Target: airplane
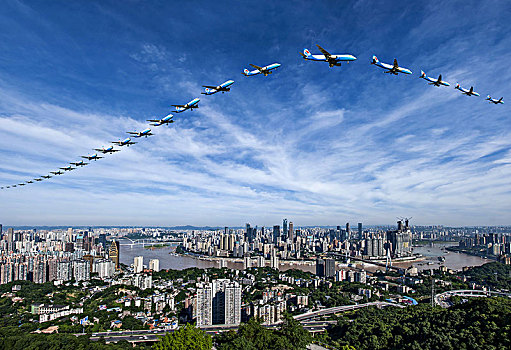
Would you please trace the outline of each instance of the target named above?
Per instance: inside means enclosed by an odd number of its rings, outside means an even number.
[[[151,129],[148,128],[140,132],[126,132],[131,135],[133,135],[135,138],[146,137],[155,135],[151,133]]]
[[[131,145],[136,144],[136,142],[132,142],[131,139],[132,138],[125,138],[127,139],[111,142],[114,144],[121,146],[125,146],[129,147]]]
[[[49,179],[53,177],[49,175],[48,175],[43,175],[42,178],[47,179]]]
[[[468,90],[460,87],[461,86],[457,83],[455,87],[455,89],[457,89],[461,91],[462,93],[468,96],[472,96],[472,95],[476,96],[480,96],[479,93],[473,91],[473,87],[471,86],[472,87]]]
[[[59,170],[60,171],[54,172],[50,172],[55,175],[61,175],[65,173],[63,172]]]
[[[229,85],[230,86],[234,84],[234,82],[233,80],[229,80],[217,86],[209,86],[203,85],[204,89],[205,87],[205,92],[200,94],[209,95],[211,95],[216,93],[220,91],[223,93],[229,91],[230,91]]]
[[[489,103],[500,104],[504,104],[503,99],[503,97],[501,97],[501,98],[497,100],[498,99],[491,98],[491,97],[489,94],[486,99],[487,101],[488,99]]]
[[[146,120],[148,121],[154,123],[149,125],[156,126],[160,126],[166,124],[174,123],[174,120],[172,120],[173,116],[174,115],[170,114],[165,117],[161,119],[156,119]]]
[[[59,168],[65,171],[70,171],[76,169],[76,168],[71,167],[71,165],[68,166]]]
[[[440,85],[449,86],[451,85],[448,82],[442,81],[442,75],[440,74],[438,78],[439,79],[435,79],[430,77],[426,75],[426,73],[421,70],[421,73],[420,78],[422,78],[425,80],[429,81],[430,83],[427,84],[432,85],[439,87]]]
[[[17,185],[13,185],[10,187],[14,187],[12,188],[17,187]]]
[[[273,70],[280,67],[282,65],[278,63],[274,63],[272,64],[264,67],[260,67],[252,64],[249,65],[257,69],[253,71],[249,71],[248,69],[244,69],[243,73],[242,74],[246,76],[250,76],[257,75],[262,73],[265,76],[269,76],[267,75],[272,74],[272,70]]]
[[[42,178],[36,178],[33,180],[39,182],[43,180]]]
[[[184,105],[170,105],[176,108],[175,109],[174,113],[180,113],[185,111],[189,109],[192,110],[196,108],[199,108],[198,104],[200,100],[199,98],[196,98]]]
[[[104,154],[110,153],[111,155],[112,153],[120,151],[121,150],[117,150],[112,146],[106,147],[108,148],[103,147],[100,149],[93,149]]]
[[[322,54],[312,55],[308,49],[304,49],[303,53],[300,53],[305,60],[320,61],[324,61],[329,63],[329,67],[341,66],[341,61],[344,61],[348,63],[357,59],[355,56],[347,54],[333,55],[328,52],[320,46],[316,44]]]
[[[86,163],[82,160],[79,162],[71,162],[70,164],[77,166],[81,166],[82,167],[89,164],[90,163]]]
[[[85,156],[82,156],[80,157],[86,159],[90,161],[90,160],[94,160],[95,161],[99,159],[103,158],[105,157],[101,157],[97,155],[97,153],[94,154]]]
[[[18,186],[24,186],[27,184],[23,183],[19,183]],[[16,187],[16,185],[13,186]]]
[[[412,72],[408,69],[403,67],[399,67],[398,62],[397,64],[397,59],[394,59],[394,61],[393,65],[385,63],[379,61],[377,57],[373,55],[373,56],[371,64],[373,64],[384,69],[386,69],[385,73],[389,73],[391,74],[398,75],[398,73],[412,74]]]
[[[30,180],[26,182],[28,184],[32,184],[34,182]]]

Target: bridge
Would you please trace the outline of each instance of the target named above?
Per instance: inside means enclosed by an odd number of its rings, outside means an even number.
[[[407,270],[406,269],[399,267],[388,265],[384,263],[372,260],[366,259],[365,259],[358,257],[348,256],[349,259],[359,261],[366,263],[371,264],[378,266],[388,268],[386,269],[394,270],[398,272],[403,273]],[[346,256],[338,253],[330,252],[327,254],[334,256],[338,258],[346,258]]]
[[[170,239],[163,241],[156,241],[149,239],[131,239],[127,237],[123,237],[123,239],[130,241],[130,243],[120,243],[121,246],[128,246],[132,248],[136,245],[148,246],[160,244],[175,243],[180,243],[183,241],[180,239]]]
[[[434,300],[435,304],[440,306],[444,308],[451,306],[449,302],[447,301],[450,297],[454,296],[467,297],[481,297],[502,296],[506,296],[511,298],[511,293],[507,293],[494,291],[474,290],[451,290],[453,291],[448,291],[441,293],[435,295]]]

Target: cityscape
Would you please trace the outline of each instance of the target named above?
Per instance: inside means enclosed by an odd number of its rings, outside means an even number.
[[[505,1],[446,0],[405,2],[396,0],[241,1],[83,0],[67,1],[5,0],[0,7],[0,350],[441,350],[511,350],[511,126],[508,100],[511,50],[510,3]]]
[[[403,309],[423,303],[447,309],[471,296],[511,296],[509,289],[491,282],[476,277],[472,274],[486,264],[507,266],[507,280],[511,280],[511,227],[473,227],[413,226],[407,218],[399,219],[395,227],[366,227],[361,223],[332,227],[301,227],[284,218],[281,225],[257,228],[248,223],[242,228],[191,228],[183,229],[150,227],[130,228],[114,227],[35,229],[0,228],[0,285],[3,291],[2,297],[21,307],[9,317],[16,323],[38,324],[37,332],[44,334],[56,333],[63,328],[74,330],[76,336],[87,333],[92,341],[102,340],[113,344],[126,342],[139,346],[145,346],[158,341],[160,336],[190,323],[212,335],[234,330],[253,319],[258,321],[261,327],[276,328],[291,317],[324,346],[337,344],[328,334],[337,327],[339,314],[367,307]],[[42,285],[48,293],[31,295],[30,290]]]

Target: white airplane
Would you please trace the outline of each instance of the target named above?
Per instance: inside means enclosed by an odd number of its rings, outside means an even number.
[[[63,172],[61,172],[60,170],[56,172],[50,172],[51,174],[56,175],[61,175],[65,173]]]
[[[97,155],[97,153],[94,154],[85,156],[82,156],[80,157],[86,159],[90,161],[90,160],[94,160],[95,161],[99,159],[103,158],[105,157],[101,157]]]
[[[65,171],[70,171],[75,169],[77,168],[73,168],[70,164],[69,166],[58,168],[61,169]]]
[[[262,73],[265,76],[269,76],[267,75],[272,74],[272,70],[279,68],[282,65],[279,63],[275,63],[270,65],[262,67],[257,66],[252,64],[249,65],[257,69],[253,71],[249,71],[248,69],[244,69],[243,73],[242,74],[246,76],[250,76],[257,75]]]
[[[43,175],[42,178],[47,179],[49,179],[53,177],[49,175],[48,175]]]
[[[161,119],[156,119],[146,120],[148,121],[154,123],[149,125],[156,126],[160,126],[166,124],[174,123],[173,116],[174,115],[170,114],[165,117]]]
[[[504,104],[503,99],[503,97],[501,97],[501,98],[497,100],[498,99],[491,98],[491,97],[489,94],[486,99],[487,101],[488,99],[489,103],[500,104]]]
[[[177,109],[173,112],[176,113],[180,113],[185,111],[189,109],[192,110],[196,108],[199,108],[198,104],[200,100],[199,98],[196,98],[184,105],[170,105],[172,106],[176,108]]]
[[[136,144],[136,142],[132,142],[131,139],[132,138],[125,138],[127,139],[117,141],[113,141],[112,143],[120,146],[125,146],[129,147],[131,145]]]
[[[203,85],[204,89],[205,87],[205,92],[201,93],[202,94],[206,95],[210,95],[214,94],[218,92],[222,92],[222,93],[230,91],[230,86],[234,84],[234,80],[229,80],[217,86],[209,86]]]
[[[442,81],[442,75],[440,74],[438,78],[439,79],[435,79],[430,77],[426,75],[426,73],[421,70],[421,73],[420,78],[422,78],[425,80],[430,82],[429,85],[433,85],[438,87],[441,85],[446,86],[450,86],[450,84],[448,82]]]
[[[389,73],[391,74],[398,75],[398,73],[411,74],[413,73],[408,69],[403,67],[399,67],[397,60],[398,59],[394,59],[394,61],[393,65],[385,63],[379,61],[377,57],[373,55],[372,61],[371,64],[373,64],[381,68],[386,69],[385,73]]]
[[[324,61],[329,63],[329,67],[340,66],[342,61],[344,61],[348,63],[357,59],[355,56],[348,54],[341,54],[333,55],[328,52],[319,45],[316,45],[322,54],[312,55],[308,49],[304,49],[303,53],[300,53],[305,60],[320,61]]]
[[[135,137],[136,138],[146,137],[151,136],[155,135],[151,133],[151,129],[148,128],[140,132],[126,132],[129,134]]]
[[[467,90],[467,89],[460,87],[461,86],[457,83],[455,87],[455,89],[457,89],[459,90],[464,94],[468,96],[480,96],[479,93],[473,91],[473,87],[471,85],[471,88]]]
[[[89,164],[90,163],[86,163],[82,160],[78,162],[71,162],[70,164],[77,166],[83,167],[84,166]]]
[[[100,152],[104,154],[108,154],[106,153],[112,154],[112,153],[120,151],[121,150],[117,150],[112,146],[106,147],[108,148],[103,147],[100,149],[93,149],[96,151]]]

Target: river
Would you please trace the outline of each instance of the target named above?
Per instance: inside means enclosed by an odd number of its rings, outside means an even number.
[[[171,254],[175,250],[175,245],[168,247],[154,249],[149,249],[145,248],[140,245],[124,245],[125,242],[121,241],[121,247],[120,262],[129,266],[132,264],[135,256],[144,256],[144,265],[149,265],[149,259],[159,259],[160,263],[160,269],[171,269],[180,270],[195,267],[204,269],[214,267],[219,267],[220,261],[209,261],[196,258]],[[431,247],[429,246],[414,247],[414,253],[419,253],[423,255],[425,259],[420,261],[409,262],[393,263],[394,266],[405,267],[413,266],[417,267],[419,271],[432,269],[436,269],[442,265],[454,270],[460,270],[465,266],[479,266],[492,261],[468,254],[451,252],[441,249],[448,246],[457,245],[457,243],[438,243]],[[314,265],[292,265],[282,262],[280,268],[283,271],[291,268],[295,268],[313,273],[315,269]],[[243,262],[226,261],[227,267],[234,269],[243,269]],[[441,256],[445,257],[445,262],[440,262],[437,258]],[[367,270],[374,270],[368,266]],[[429,262],[433,263],[428,265]]]

